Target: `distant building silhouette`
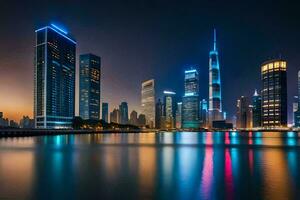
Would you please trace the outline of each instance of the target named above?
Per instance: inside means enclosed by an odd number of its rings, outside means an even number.
[[[155,127],[156,129],[160,129],[162,128],[162,124],[163,122],[162,123],[163,118],[162,120],[163,114],[163,104],[159,98],[157,104],[156,102],[155,117]]]
[[[257,90],[255,90],[255,92],[252,98],[252,107],[253,105],[252,112],[252,116],[253,126],[254,128],[261,127],[262,125],[262,102],[261,97],[257,92]]]
[[[130,117],[129,124],[137,126],[139,126],[138,117],[138,115],[136,111],[134,110],[130,113]]]
[[[109,104],[104,102],[102,104],[102,120],[106,121],[104,122],[109,122],[108,119],[109,108]]]

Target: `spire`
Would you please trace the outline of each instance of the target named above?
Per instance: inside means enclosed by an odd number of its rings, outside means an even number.
[[[216,29],[214,27],[214,51],[216,51]]]
[[[254,96],[258,96],[257,90],[255,88],[255,91]]]

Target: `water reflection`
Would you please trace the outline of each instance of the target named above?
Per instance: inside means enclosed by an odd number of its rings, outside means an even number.
[[[244,132],[217,132],[195,133],[183,132],[179,133],[120,134],[71,135],[0,139],[0,198],[9,198],[13,199],[30,198],[52,199],[61,198],[96,198],[149,199],[153,198],[164,199],[269,199],[299,199],[300,177],[300,145],[297,133],[291,132],[282,133]]]

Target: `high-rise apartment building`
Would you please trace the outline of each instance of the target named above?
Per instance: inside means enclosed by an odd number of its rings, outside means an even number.
[[[178,102],[177,104],[176,113],[176,127],[177,129],[181,129],[182,127],[182,102]]]

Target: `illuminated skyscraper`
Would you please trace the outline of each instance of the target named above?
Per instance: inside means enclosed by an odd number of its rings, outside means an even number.
[[[255,90],[255,92],[252,98],[252,106],[253,106],[252,110],[253,116],[252,114],[253,118],[252,118],[253,120],[253,126],[254,128],[261,127],[262,125],[262,101],[261,97],[257,92],[257,90]]]
[[[109,107],[108,103],[103,102],[102,105],[102,120],[105,120],[103,121],[108,122],[108,119]]]
[[[164,128],[168,129],[176,127],[175,126],[175,119],[176,105],[174,95],[177,94],[171,91],[164,91],[164,110],[163,114],[164,118]]]
[[[79,88],[79,114],[82,119],[87,119],[100,120],[100,86],[101,80],[100,82],[101,70],[100,72],[101,64],[101,58],[92,54],[85,54],[80,56],[80,65]]]
[[[176,128],[179,129],[182,127],[182,102],[178,102],[177,104],[176,115]]]
[[[199,127],[199,80],[198,73],[196,69],[192,69],[190,70],[186,70],[185,73],[185,82],[184,86],[185,90],[185,93],[182,99],[182,128],[187,129],[198,129]]]
[[[263,127],[267,128],[274,127],[287,127],[287,76],[286,72],[287,64],[285,60],[279,59],[274,60],[270,60],[263,63],[261,67],[262,91],[262,123]]]
[[[297,111],[294,112],[294,126],[296,127],[300,127],[300,71],[298,71],[298,100]]]
[[[75,81],[76,47],[76,43],[69,35],[66,31],[52,24],[52,25],[43,27],[35,31],[36,36],[35,45],[34,76],[34,108],[35,128],[71,128],[73,118],[75,109]]]
[[[213,49],[209,54],[209,123],[211,127],[213,121],[221,120],[223,119],[222,110],[221,86],[220,71],[218,52],[216,44],[216,30],[214,30],[214,42]]]
[[[127,102],[121,102],[120,106],[119,104],[120,118],[120,124],[128,124],[128,106]]]
[[[145,81],[142,83],[141,98],[141,113],[145,115],[146,119],[146,125],[150,127],[150,128],[154,128],[155,126],[155,86],[154,79],[149,80]]]

